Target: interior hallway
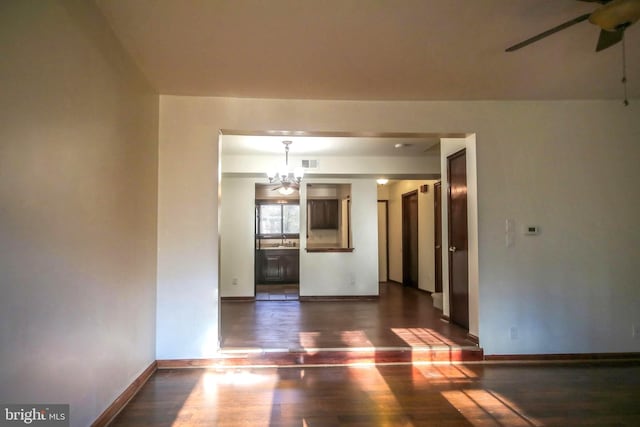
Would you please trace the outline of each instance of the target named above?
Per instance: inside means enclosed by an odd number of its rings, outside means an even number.
[[[284,349],[295,350],[314,348],[376,347],[458,346],[470,346],[474,344],[467,340],[467,330],[441,320],[442,312],[434,308],[431,296],[425,292],[410,288],[394,283],[380,283],[380,298],[368,300],[304,301],[222,301],[222,349],[239,348]]]

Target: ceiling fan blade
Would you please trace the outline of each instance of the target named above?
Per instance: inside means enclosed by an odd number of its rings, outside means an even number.
[[[601,30],[596,49],[596,52],[599,52],[623,40],[624,34],[624,28],[614,31]]]
[[[510,47],[506,49],[506,52],[511,52],[522,48],[528,45],[538,41],[555,33],[577,24],[584,21],[588,19],[591,14],[587,13],[557,26],[537,35],[517,44]]]
[[[291,188],[295,190],[299,190],[300,186],[298,184],[294,183],[290,183],[287,185],[278,185],[271,189],[271,191],[275,191],[279,190],[284,187],[287,188]]]

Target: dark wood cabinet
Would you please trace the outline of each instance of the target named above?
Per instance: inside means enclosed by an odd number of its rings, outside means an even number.
[[[269,249],[265,250],[256,250],[256,284],[274,284],[299,283],[299,251],[290,249]]]
[[[309,225],[310,229],[339,229],[339,201],[336,199],[329,199],[327,200],[309,200],[308,205]]]

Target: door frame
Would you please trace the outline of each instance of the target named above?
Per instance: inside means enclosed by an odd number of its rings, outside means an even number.
[[[468,193],[470,197],[468,203],[469,235],[469,277],[470,299],[470,334],[478,334],[479,310],[478,286],[479,282],[478,251],[478,232],[477,149],[475,128],[455,134],[448,133],[449,137],[440,138],[441,149],[439,158],[442,172],[446,167],[446,155],[454,152],[453,149],[461,144],[467,148],[468,162]],[[224,178],[223,174],[219,174],[215,182],[217,191],[212,192],[218,214],[217,223],[213,224],[211,229],[212,235],[217,235],[217,257],[216,261],[217,271],[216,280],[217,297],[215,303],[217,310],[217,350],[223,350],[222,315],[222,275],[223,271],[221,257],[224,250],[222,243],[222,237],[226,234],[221,225],[223,200],[226,196],[222,188]],[[216,165],[217,171],[222,171],[224,162],[221,151],[223,144],[222,138],[228,135],[235,135],[242,134],[264,136],[272,135],[274,131],[249,131],[245,129],[235,130],[220,128],[217,136],[214,140],[215,150],[218,154]],[[448,278],[446,273],[448,269],[447,258],[443,257],[443,320],[448,321],[448,288],[444,282]],[[370,135],[360,132],[353,131],[346,134],[353,137]],[[283,136],[289,135],[296,130],[279,131]],[[442,239],[444,244],[447,237],[443,227]],[[442,222],[447,220],[446,212],[443,211]],[[326,136],[325,133],[316,132],[314,136]],[[433,132],[423,134],[428,137],[433,137]],[[416,131],[408,134],[420,136]],[[446,209],[446,204],[442,203],[442,210]],[[477,343],[479,336],[473,336]],[[340,135],[344,136],[345,132],[341,131]],[[443,178],[443,188],[446,183]]]
[[[385,215],[385,230],[386,236],[385,243],[385,259],[386,267],[385,269],[386,273],[386,277],[382,280],[384,278],[379,278],[379,281],[389,282],[389,200],[377,200],[377,203],[383,203],[385,207],[384,209]]]
[[[440,180],[434,184],[434,293],[443,293],[443,284],[442,275],[443,271],[442,252],[442,184]]]
[[[448,268],[449,314],[450,321],[469,330],[469,318],[470,320],[469,305],[469,252],[468,202],[468,191],[466,192],[465,203],[466,207],[465,212],[465,221],[467,221],[467,235],[465,245],[465,249],[467,253],[466,274],[466,325],[457,322],[454,316],[455,304],[453,296],[453,274],[452,261],[453,255],[452,246],[452,219],[451,198],[451,171],[449,166],[451,161],[458,157],[465,156],[465,183],[468,182],[466,167],[467,160],[466,151],[466,147],[451,154],[446,157],[447,175],[447,226],[448,246],[447,250]]]
[[[410,241],[409,234],[410,230],[409,225],[406,219],[405,203],[411,197],[416,196],[416,222],[415,226],[416,234],[416,255],[417,261],[419,261],[419,233],[418,203],[419,193],[417,189],[406,193],[403,193],[401,197],[402,205],[401,216],[402,220],[402,282],[403,286],[414,287],[406,283],[411,282],[410,278],[411,272],[410,256],[407,256],[408,252],[408,247],[407,242]],[[416,284],[415,288],[419,289],[419,262],[417,262],[416,265]]]

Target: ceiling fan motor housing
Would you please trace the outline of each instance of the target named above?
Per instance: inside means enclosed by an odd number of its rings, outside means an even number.
[[[596,10],[590,15],[589,20],[592,24],[596,25],[602,29],[608,31],[617,31],[634,23],[640,19],[640,0],[613,0]]]

